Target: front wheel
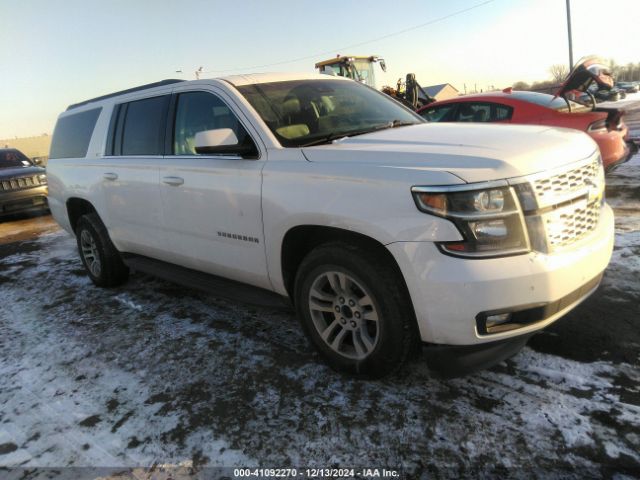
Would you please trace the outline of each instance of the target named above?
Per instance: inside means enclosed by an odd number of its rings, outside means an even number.
[[[412,307],[401,277],[389,260],[382,254],[344,244],[328,244],[313,250],[303,261],[297,273],[295,298],[296,306],[304,331],[317,349],[334,369],[371,377],[379,377],[397,369],[406,359],[418,340],[418,336]]]

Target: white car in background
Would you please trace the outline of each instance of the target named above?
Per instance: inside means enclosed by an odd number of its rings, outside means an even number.
[[[562,317],[595,290],[610,258],[613,242],[613,213],[604,201],[603,169],[596,144],[583,132],[549,127],[460,124],[430,124],[385,95],[351,80],[317,75],[262,74],[193,81],[163,81],[71,105],[57,120],[48,164],[50,209],[58,223],[77,238],[80,256],[94,284],[110,288],[126,281],[130,266],[179,280],[220,285],[220,277],[290,298],[312,344],[334,368],[376,377],[398,368],[419,343],[453,346],[461,362],[481,367],[516,352],[530,335]]]

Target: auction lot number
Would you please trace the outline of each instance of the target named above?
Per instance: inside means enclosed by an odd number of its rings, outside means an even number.
[[[361,476],[372,477],[393,478],[399,476],[397,471],[393,470],[379,469],[367,469],[341,468],[308,468],[304,469],[286,468],[236,468],[234,471],[234,478],[264,478],[268,477],[279,478],[289,477],[318,478],[336,478],[334,479],[361,477]]]

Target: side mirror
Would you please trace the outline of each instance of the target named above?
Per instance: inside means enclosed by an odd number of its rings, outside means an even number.
[[[227,128],[221,128],[197,132],[194,140],[196,153],[201,154],[218,154],[237,155],[242,157],[249,156],[253,156],[257,155],[256,149],[251,141],[240,144],[235,132],[231,129]]]

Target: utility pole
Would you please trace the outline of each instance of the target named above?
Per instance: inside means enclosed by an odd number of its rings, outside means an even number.
[[[569,71],[571,71],[573,67],[573,61],[572,38],[571,23],[570,4],[570,0],[566,0],[567,25],[568,35],[569,58]]]

